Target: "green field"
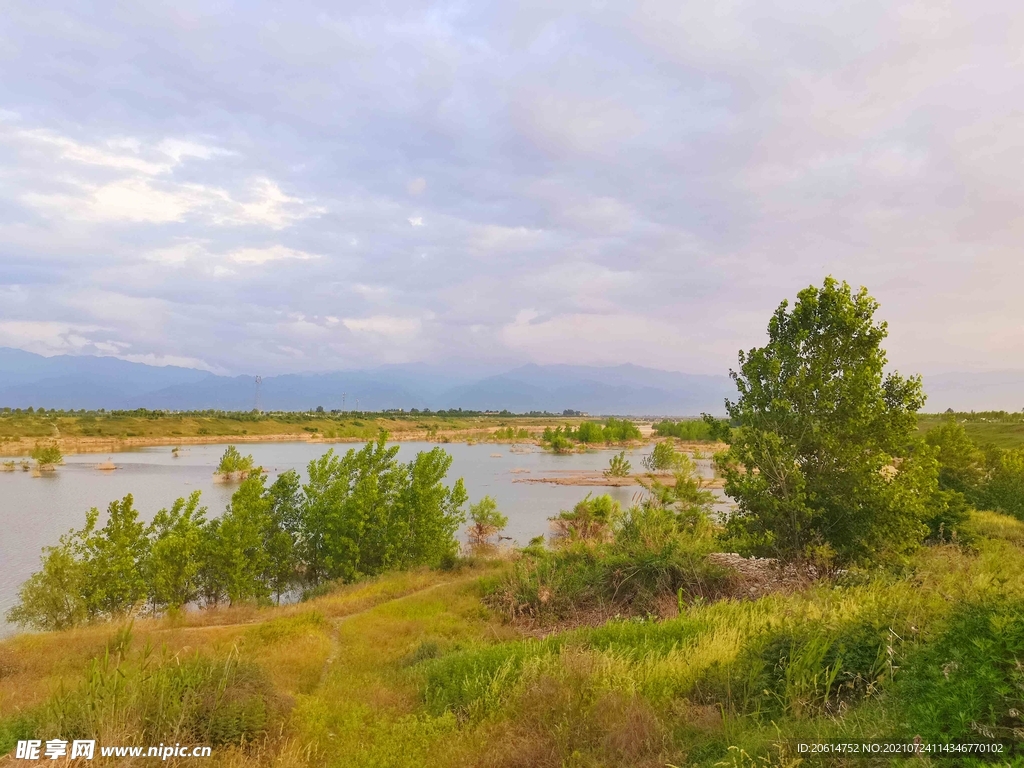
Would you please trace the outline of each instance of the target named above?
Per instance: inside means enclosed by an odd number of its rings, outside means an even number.
[[[963,425],[969,437],[980,446],[992,445],[1001,448],[1012,448],[1024,446],[1024,413],[990,412],[939,414],[923,414],[919,416],[919,430],[925,433],[952,416]]]

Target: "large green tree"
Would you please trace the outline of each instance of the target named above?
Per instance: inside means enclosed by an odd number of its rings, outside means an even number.
[[[145,525],[140,519],[131,494],[127,494],[122,500],[110,502],[107,509],[107,520],[102,528],[97,528],[99,510],[93,507],[87,514],[85,527],[78,535],[79,556],[83,559],[84,576],[82,584],[85,601],[91,616],[117,617],[127,615],[143,602],[148,593],[146,578],[150,548]]]
[[[874,320],[879,304],[862,288],[857,292],[829,277],[820,288],[812,286],[800,292],[792,308],[784,300],[768,323],[768,344],[739,354],[739,370],[730,372],[739,392],[738,400],[725,403],[733,428],[729,435],[730,447],[717,461],[728,493],[738,504],[728,524],[733,532],[744,538],[754,550],[788,559],[811,559],[823,563],[869,562],[887,554],[900,554],[918,545],[927,532],[928,507],[937,491],[937,466],[932,452],[915,438],[916,413],[925,402],[920,379],[886,372],[886,355],[881,345],[888,332],[885,323]]]
[[[246,478],[232,496],[231,502],[223,515],[207,524],[204,530],[203,564],[206,600],[214,602],[225,596],[231,604],[267,602],[272,592],[271,573],[273,565],[267,545],[268,537],[273,534],[272,501],[265,487],[266,475],[256,474]]]
[[[199,506],[200,491],[195,491],[187,498],[178,498],[170,509],[161,509],[154,517],[149,529],[151,543],[148,570],[150,598],[154,608],[180,608],[196,599],[199,593],[200,555],[202,550],[206,508]]]
[[[462,509],[467,497],[461,478],[451,488],[443,483],[451,464],[451,456],[439,448],[419,453],[408,465],[397,461],[398,446],[387,446],[387,434],[382,432],[377,441],[339,457],[332,451],[309,463],[296,539],[307,577],[313,584],[326,579],[345,579],[418,564],[435,564],[456,549],[455,533],[465,519]]]

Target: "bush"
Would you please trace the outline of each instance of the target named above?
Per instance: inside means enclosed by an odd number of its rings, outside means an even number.
[[[632,469],[631,464],[625,457],[625,450],[611,457],[608,468],[602,473],[608,477],[628,477]]]
[[[947,629],[935,642],[923,645],[908,659],[899,675],[895,694],[907,719],[905,733],[920,734],[925,741],[976,740],[980,737],[1016,740],[1024,725],[1024,670],[1021,665],[1024,654],[1024,605],[1012,601],[969,605],[959,608],[951,619]]]
[[[671,470],[675,468],[678,462],[680,454],[675,449],[671,441],[663,441],[656,444],[653,448],[651,453],[644,457],[643,462],[644,467],[650,472],[659,472]]]
[[[981,500],[987,508],[1007,513],[1024,520],[1024,448],[1001,451],[994,459],[988,481],[981,493]]]
[[[564,512],[553,521],[562,529],[561,547],[553,551],[533,548],[523,553],[512,572],[488,598],[488,602],[507,617],[558,621],[593,613],[645,614],[658,611],[666,598],[676,601],[720,594],[726,580],[725,571],[706,562],[705,555],[713,548],[709,528],[683,526],[675,510],[653,501],[632,507],[624,514],[607,495],[593,500],[588,496],[570,512]]]
[[[32,451],[31,456],[37,463],[41,467],[51,467],[63,463],[63,456],[58,446],[54,444],[55,445],[37,446]]]
[[[687,420],[675,422],[665,420],[655,425],[654,433],[662,437],[673,437],[685,440],[702,441],[713,439],[710,425],[702,420]]]
[[[252,471],[254,467],[254,461],[251,455],[243,457],[234,445],[229,445],[222,456],[216,470],[217,474],[231,474]]]
[[[588,542],[603,541],[611,535],[612,529],[621,513],[621,506],[607,494],[592,498],[590,494],[576,504],[572,511],[563,511],[551,521],[558,541],[581,541]]]
[[[478,502],[469,506],[469,518],[471,522],[468,531],[468,538],[471,545],[478,547],[488,546],[490,537],[494,536],[504,529],[508,522],[508,518],[500,512],[494,499],[489,496],[485,496]]]

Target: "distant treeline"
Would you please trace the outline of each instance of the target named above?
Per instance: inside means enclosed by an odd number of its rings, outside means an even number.
[[[669,437],[674,437],[686,440],[712,440],[710,424],[703,420],[692,420],[674,421],[664,420],[655,425],[654,430],[658,436]]]
[[[554,428],[546,427],[541,437],[542,442],[557,452],[569,450],[575,445],[613,444],[642,439],[640,429],[631,421],[626,419],[608,418],[604,422],[592,421],[583,422],[575,429],[571,424]]]
[[[65,409],[40,407],[16,408],[6,407],[0,408],[0,416],[23,415],[79,416],[91,417],[160,419],[170,417],[229,419],[243,421],[277,420],[342,417],[382,417],[392,418],[429,416],[450,417],[520,417],[532,418],[545,417],[551,418],[578,415],[576,411],[559,414],[547,411],[535,411],[516,413],[505,409],[498,411],[465,410],[461,408],[435,410],[427,409],[386,409],[378,411],[325,409],[320,405],[305,410],[283,411],[236,411],[212,409],[192,410],[169,410],[138,408],[129,410],[107,409]]]
[[[1024,409],[1019,412],[1010,412],[1002,410],[998,411],[984,411],[956,412],[949,410],[939,416],[949,418],[953,418],[958,421],[977,422],[1024,423]],[[927,418],[931,414],[921,414],[921,416]]]
[[[298,473],[290,469],[268,485],[266,475],[257,470],[242,481],[222,516],[208,520],[198,491],[156,514],[149,526],[140,520],[131,494],[110,504],[104,527],[98,527],[99,512],[95,507],[87,513],[85,527],[63,536],[57,545],[43,550],[42,568],[21,587],[18,604],[7,614],[10,621],[42,629],[61,629],[89,620],[121,617],[145,608],[155,612],[177,610],[188,604],[264,603],[297,589],[314,589],[319,585],[423,564],[437,565],[457,554],[455,534],[465,519],[463,506],[468,498],[461,478],[449,487],[443,482],[453,459],[440,448],[418,453],[410,463],[397,462],[398,446],[388,446],[383,432],[377,441],[341,456],[331,451],[308,463],[308,482],[302,485]]]

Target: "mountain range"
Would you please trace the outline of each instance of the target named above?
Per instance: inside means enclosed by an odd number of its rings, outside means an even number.
[[[569,409],[601,414],[694,416],[702,412],[723,414],[723,400],[736,392],[728,376],[686,374],[626,364],[617,366],[525,365],[492,375],[471,375],[450,366],[418,364],[384,366],[372,369],[264,376],[258,390],[253,376],[222,376],[201,370],[170,366],[153,366],[107,357],[61,355],[46,357],[16,349],[0,348],[0,407],[19,407],[193,410],[210,408],[228,410],[304,410],[321,406],[326,409],[377,411],[394,408],[536,411],[560,412]],[[926,377],[927,410],[1017,410],[1024,407],[1024,370],[981,373],[946,373]]]

